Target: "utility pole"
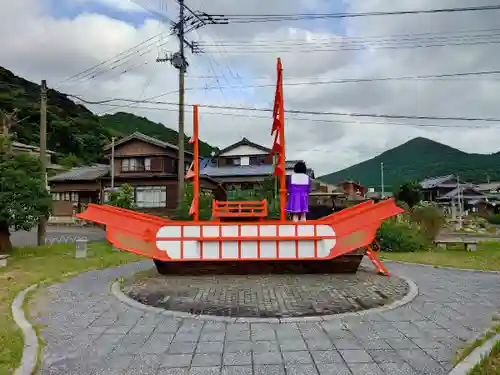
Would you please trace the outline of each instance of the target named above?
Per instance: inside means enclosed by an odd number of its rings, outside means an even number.
[[[115,172],[115,137],[112,137],[112,145],[111,152],[112,150],[111,157],[111,186],[112,190],[114,188]]]
[[[185,160],[185,136],[184,132],[185,104],[185,74],[189,65],[185,55],[185,46],[189,47],[192,53],[200,53],[202,52],[196,42],[190,42],[185,39],[185,34],[190,31],[194,30],[209,24],[228,24],[228,20],[221,15],[213,16],[200,12],[191,10],[185,3],[184,0],[177,0],[179,4],[179,18],[178,22],[172,24],[172,28],[176,33],[179,40],[179,51],[170,55],[167,53],[165,57],[156,59],[157,62],[170,62],[175,68],[179,70],[179,102],[178,125],[178,185],[177,208],[180,209],[184,196]],[[184,15],[187,10],[188,16]]]
[[[384,187],[384,165],[382,161],[380,164],[381,182],[381,199],[384,199],[385,194]]]
[[[177,206],[180,210],[184,195],[185,162],[184,141],[184,102],[185,90],[184,82],[186,67],[186,61],[184,51],[184,0],[179,0],[179,7],[180,5],[178,34],[179,40],[179,50],[182,62],[179,69],[179,102],[178,125],[178,191]]]
[[[457,198],[458,206],[458,228],[461,229],[462,227],[462,205],[461,188],[460,183],[459,176],[457,176],[457,182],[458,194]]]
[[[44,184],[47,188],[47,160],[46,156],[47,142],[47,87],[46,80],[41,80],[40,105],[40,158],[42,170],[42,175],[44,179]],[[43,215],[39,217],[38,234],[38,246],[41,246],[45,244],[46,223],[46,219]]]

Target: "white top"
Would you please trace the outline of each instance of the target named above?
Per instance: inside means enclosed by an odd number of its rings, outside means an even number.
[[[307,174],[299,173],[292,173],[291,176],[291,181],[290,179],[291,184],[296,185],[308,185],[309,183],[309,177]]]

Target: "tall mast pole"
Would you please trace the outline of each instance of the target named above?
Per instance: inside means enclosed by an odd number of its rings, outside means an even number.
[[[193,105],[193,141],[194,155],[193,166],[194,178],[193,187],[194,221],[199,221],[199,133],[198,110],[198,105]]]

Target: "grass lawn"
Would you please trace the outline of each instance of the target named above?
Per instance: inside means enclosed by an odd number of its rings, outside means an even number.
[[[496,241],[494,242],[487,242],[479,243],[476,251],[467,252],[459,248],[450,248],[446,250],[432,250],[423,252],[401,253],[380,252],[381,259],[389,260],[433,265],[437,266],[494,271],[500,271],[500,243]]]
[[[468,375],[500,375],[500,341],[495,344],[490,355],[484,359],[481,363],[475,366]]]
[[[0,375],[12,374],[20,362],[22,356],[23,344],[22,334],[13,320],[11,314],[11,303],[20,291],[33,284],[43,282],[54,283],[77,274],[88,270],[105,268],[130,262],[142,258],[127,252],[113,252],[110,245],[106,243],[89,244],[88,257],[84,259],[74,259],[74,244],[69,244],[15,249],[8,260],[7,268],[0,269],[0,315],[4,319],[0,325]]]

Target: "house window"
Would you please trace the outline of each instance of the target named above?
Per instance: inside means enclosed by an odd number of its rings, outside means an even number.
[[[135,194],[137,207],[142,208],[153,208],[166,207],[167,199],[167,195],[166,186],[142,186],[135,188]]]
[[[227,162],[228,165],[232,165],[237,166],[241,165],[241,158],[230,158],[232,159],[228,159]]]
[[[250,165],[250,158],[247,156],[243,156],[245,157],[241,157],[240,161],[240,165],[242,166],[246,166]]]
[[[132,158],[133,159],[129,159],[129,165],[130,163],[129,171],[136,171],[137,169],[137,160]]]
[[[124,172],[133,172],[150,171],[151,169],[151,158],[147,157],[149,158],[134,158],[122,159],[121,164],[121,171]]]
[[[74,202],[78,202],[79,198],[78,200],[79,197],[77,192],[71,192],[71,201]]]
[[[130,164],[129,159],[122,159],[121,162],[121,171],[124,172],[128,172],[130,167]]]

